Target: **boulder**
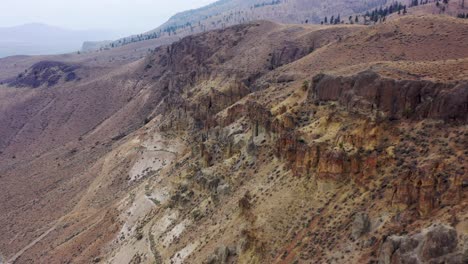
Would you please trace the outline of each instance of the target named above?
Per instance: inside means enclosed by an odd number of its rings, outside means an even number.
[[[369,232],[371,224],[369,217],[367,213],[357,213],[354,217],[354,222],[353,220],[351,235],[353,239],[357,239],[363,235]]]
[[[378,263],[381,264],[390,264],[392,263],[392,259],[394,254],[399,247],[401,242],[399,237],[395,236],[389,236],[381,246],[380,248],[379,259]]]
[[[421,259],[426,261],[446,255],[453,252],[456,249],[458,240],[457,237],[457,232],[452,228],[448,228],[444,226],[437,226],[428,232],[425,237],[421,250]]]
[[[203,263],[210,264],[223,264],[228,263],[229,257],[236,254],[235,249],[222,245],[223,246],[218,247],[212,255],[208,257],[208,259]]]
[[[386,238],[380,248],[378,263],[382,264],[439,263],[463,263],[466,252],[457,251],[458,240],[456,230],[451,227],[443,225],[434,225],[418,233],[408,237],[408,235],[400,236],[393,235]]]
[[[231,186],[228,184],[226,183],[217,187],[217,193],[221,195],[225,195],[229,194],[231,190]]]

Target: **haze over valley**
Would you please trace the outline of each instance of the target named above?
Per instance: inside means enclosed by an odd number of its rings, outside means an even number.
[[[16,55],[33,55],[56,54],[75,52],[80,51],[84,41],[98,41],[115,39],[119,37],[119,34],[103,31],[86,31],[70,30],[38,23],[26,24],[20,26],[10,27],[0,27],[0,57],[4,57]]]

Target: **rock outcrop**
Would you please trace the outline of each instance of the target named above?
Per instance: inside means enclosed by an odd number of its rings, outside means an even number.
[[[395,205],[403,205],[407,207],[416,206],[420,215],[424,217],[429,215],[434,210],[443,207],[459,203],[463,197],[463,189],[462,184],[463,174],[457,174],[450,177],[441,173],[444,168],[443,164],[435,162],[431,163],[407,170],[402,173],[393,189],[393,194],[392,203]]]
[[[67,82],[75,81],[79,78],[76,71],[80,67],[77,65],[72,65],[61,62],[53,61],[42,61],[35,64],[25,71],[25,72],[18,75],[17,78],[8,80],[6,82],[9,86],[20,87],[38,88],[43,85],[50,87],[57,85],[60,81]]]
[[[380,249],[379,258],[379,264],[428,263],[465,263],[468,261],[467,248],[464,247],[467,238],[461,236],[463,240],[459,240],[457,232],[454,228],[442,225],[434,225],[414,235],[397,236],[393,235],[386,238]]]
[[[370,231],[371,222],[370,221],[368,214],[364,213],[357,213],[354,217],[354,219],[352,225],[351,235],[353,239],[357,239],[364,234]]]
[[[229,258],[235,255],[236,253],[236,249],[234,248],[230,248],[223,245],[223,246],[218,247],[215,251],[204,263],[205,264],[225,264],[229,263]]]
[[[378,111],[383,111],[390,120],[394,119],[409,118],[416,119],[431,118],[467,122],[468,102],[468,83],[464,82],[450,84],[444,83],[436,83],[428,81],[404,80],[396,80],[383,77],[371,71],[365,71],[353,76],[334,76],[321,74],[314,77],[312,82],[312,86],[309,93],[309,98],[312,102],[329,101],[338,101],[349,109],[356,108],[371,113]]]

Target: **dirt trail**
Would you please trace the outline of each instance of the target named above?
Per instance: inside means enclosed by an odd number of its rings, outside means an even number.
[[[60,222],[60,220],[57,220],[52,227],[46,231],[41,235],[19,251],[12,257],[5,263],[7,264],[12,264],[25,252],[36,244],[40,241],[56,228]],[[4,264],[3,263],[0,257],[0,264]]]

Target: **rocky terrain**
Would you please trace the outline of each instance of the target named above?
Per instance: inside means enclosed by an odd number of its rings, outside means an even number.
[[[93,53],[40,57],[15,57],[0,60],[0,226],[0,261],[11,263],[466,263],[468,259],[468,175],[467,171],[468,119],[468,20],[442,16],[425,15],[399,17],[373,26],[351,25],[289,25],[266,21],[258,21],[189,36],[171,44],[154,47],[141,42]]]

